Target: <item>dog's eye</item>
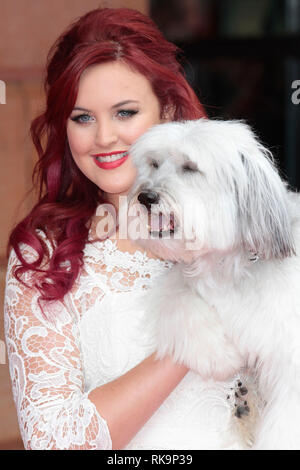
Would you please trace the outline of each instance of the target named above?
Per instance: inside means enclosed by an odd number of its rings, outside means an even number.
[[[196,163],[191,161],[186,161],[182,166],[183,173],[184,172],[190,172],[190,173],[199,171]]]
[[[157,161],[156,160],[152,160],[150,163],[150,166],[156,169],[160,168],[159,167],[159,165]]]

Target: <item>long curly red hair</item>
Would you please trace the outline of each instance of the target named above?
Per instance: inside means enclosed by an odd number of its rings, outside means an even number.
[[[78,275],[83,262],[83,251],[88,239],[90,222],[98,204],[102,202],[100,189],[82,174],[74,162],[69,148],[66,133],[66,123],[76,101],[80,77],[84,70],[91,65],[120,60],[126,63],[149,80],[163,110],[171,106],[174,111],[174,120],[196,119],[206,115],[202,105],[184,77],[183,70],[177,59],[178,50],[176,46],[166,40],[151,19],[137,11],[129,9],[115,9],[105,8],[91,11],[72,24],[58,39],[49,52],[45,82],[46,102],[45,112],[32,121],[31,134],[39,159],[34,169],[33,180],[38,189],[38,201],[28,215],[13,229],[9,239],[8,249],[13,248],[21,264],[15,270],[15,276],[21,283],[25,272],[33,272],[34,286],[40,291],[40,300],[62,300],[64,296],[71,288]],[[24,244],[34,249],[37,255],[33,262],[24,256]],[[51,257],[40,231],[44,233],[53,246]]]

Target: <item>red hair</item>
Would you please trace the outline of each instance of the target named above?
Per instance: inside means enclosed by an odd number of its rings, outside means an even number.
[[[80,77],[84,70],[91,65],[120,60],[149,79],[162,111],[172,108],[175,120],[184,120],[195,119],[205,116],[205,111],[195,94],[184,78],[182,68],[176,58],[178,51],[177,47],[166,40],[151,19],[134,10],[105,8],[91,11],[72,24],[68,30],[60,36],[49,52],[45,85],[47,100],[45,112],[32,121],[31,135],[39,157],[33,176],[34,183],[38,184],[39,196],[38,202],[26,218],[15,227],[10,235],[8,247],[13,247],[21,264],[15,271],[16,278],[22,283],[22,275],[27,271],[33,272],[35,281],[34,286],[40,290],[40,300],[62,300],[64,296],[72,287],[82,265],[84,247],[87,242],[90,222],[98,204],[102,202],[99,188],[82,174],[74,162],[69,149],[66,134],[66,123],[76,101]],[[36,251],[37,257],[33,263],[24,258],[22,244],[28,245]],[[53,252],[50,256],[39,230],[44,232],[53,245]]]

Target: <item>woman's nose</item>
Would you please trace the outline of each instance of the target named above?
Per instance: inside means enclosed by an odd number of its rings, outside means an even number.
[[[117,142],[118,138],[118,136],[116,128],[113,124],[113,123],[101,121],[98,125],[96,134],[95,139],[97,145],[104,148],[109,147],[113,144]]]

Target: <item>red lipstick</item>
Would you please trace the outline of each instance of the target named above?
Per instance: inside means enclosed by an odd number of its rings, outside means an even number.
[[[127,151],[120,152],[118,151],[119,152],[114,152],[97,154],[93,155],[96,165],[102,169],[103,169],[107,170],[116,168],[120,166],[127,160],[129,155]],[[115,155],[120,155],[120,157],[113,161],[101,161],[101,157],[111,157]]]

